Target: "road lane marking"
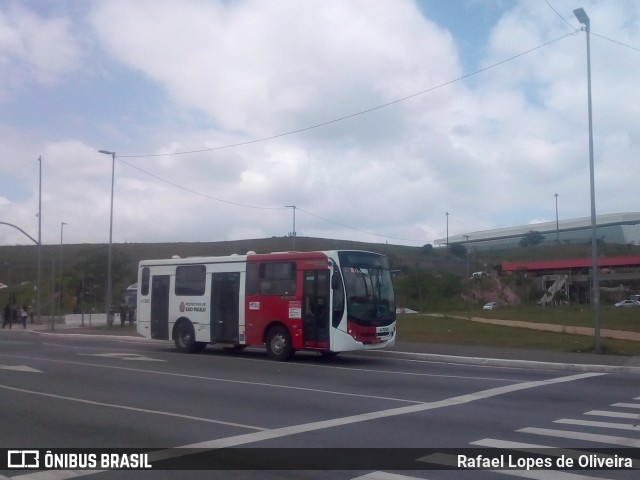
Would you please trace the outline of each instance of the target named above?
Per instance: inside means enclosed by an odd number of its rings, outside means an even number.
[[[192,375],[181,373],[177,373],[128,367],[62,360],[45,359],[41,358],[9,355],[0,355],[15,358],[30,358],[33,360],[43,361],[51,363],[70,364],[76,366],[84,366],[100,368],[111,369],[147,374],[152,374],[177,377],[184,379],[188,379],[229,383],[241,385],[256,386],[272,388],[277,388],[317,393],[382,400],[413,404],[420,404],[424,402],[417,400],[412,400],[394,397],[378,396],[328,390],[279,384],[274,384],[262,382],[254,382],[248,381],[205,376]]]
[[[235,446],[320,430],[367,421],[420,412],[465,404],[498,396],[533,388],[574,381],[605,375],[601,373],[583,373],[575,375],[566,376],[545,380],[527,382],[499,387],[441,400],[371,412],[344,417],[278,428],[266,431],[253,433],[196,443],[180,448],[207,448],[211,449]]]
[[[8,370],[25,372],[36,373],[44,373],[41,371],[25,365],[0,365],[0,370]]]
[[[613,407],[631,408],[640,409],[640,404],[638,403],[617,403],[610,405]]]
[[[150,414],[160,415],[185,419],[203,422],[212,423],[243,428],[260,431],[266,430],[265,428],[254,426],[199,417],[162,411],[141,408],[115,404],[95,401],[79,398],[60,395],[12,387],[0,384],[0,388],[7,390],[34,395],[81,403],[91,405],[126,410]]]
[[[132,353],[106,353],[98,354],[78,353],[78,355],[85,356],[91,356],[107,358],[116,358],[121,360],[134,361],[149,361],[164,362],[167,360],[157,359],[138,354]]]
[[[593,410],[585,413],[585,415],[602,416],[614,418],[636,419],[636,420],[640,419],[640,414],[631,413],[623,412],[607,411],[597,410]]]
[[[243,445],[315,431],[373,420],[460,405],[528,389],[581,380],[604,375],[604,373],[584,373],[573,375],[498,387],[437,401],[377,411],[345,417],[302,424],[261,431],[186,445],[170,449],[158,450],[149,454],[150,462],[164,460],[188,455],[195,449],[216,449]],[[64,480],[78,476],[76,471],[57,470],[38,473],[26,476],[14,477],[14,480]],[[101,472],[99,471],[83,472],[87,475]],[[59,397],[54,395],[39,393],[46,396]],[[1,387],[21,391],[12,387]],[[116,405],[117,409],[123,407]],[[96,404],[97,402],[85,402]]]
[[[608,422],[603,422],[586,420],[572,419],[561,419],[553,421],[556,423],[567,424],[574,425],[596,427],[601,428],[620,429],[625,430],[640,431],[640,425],[635,424],[631,424]]]
[[[579,440],[590,442],[596,442],[606,444],[623,446],[636,448],[640,447],[640,439],[607,435],[587,433],[573,431],[569,431],[550,429],[531,427],[520,429],[517,432],[548,436],[560,438]]]

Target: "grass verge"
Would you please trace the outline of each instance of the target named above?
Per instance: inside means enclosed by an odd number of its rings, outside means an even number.
[[[541,331],[529,329],[485,324],[448,316],[436,317],[420,314],[399,315],[397,322],[398,338],[403,341],[433,343],[478,345],[569,352],[593,352],[594,342],[593,337]],[[640,355],[640,342],[613,339],[601,338],[601,345],[604,353],[627,356]],[[516,315],[512,310],[511,315],[501,316],[479,315],[475,312],[471,313],[467,312],[467,316],[482,316],[514,320],[533,321]],[[544,321],[538,318],[540,323],[555,323],[548,319]],[[563,323],[568,326],[575,323]],[[506,309],[500,313],[508,313]],[[585,324],[577,324],[584,326],[592,326]]]

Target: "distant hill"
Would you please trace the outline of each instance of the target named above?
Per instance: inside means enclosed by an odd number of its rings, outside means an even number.
[[[85,301],[100,308],[103,302],[106,284],[108,244],[65,244],[61,245],[46,245],[42,246],[41,279],[43,311],[57,310],[59,285],[61,280],[63,291],[64,310],[69,311],[75,308],[83,288]],[[182,257],[205,256],[219,256],[235,254],[245,254],[249,251],[260,253],[288,251],[293,250],[293,237],[272,237],[268,238],[213,242],[135,243],[112,244],[112,270],[114,298],[118,299],[120,293],[137,280],[137,265],[140,260],[170,258],[176,255]],[[438,270],[450,268],[443,253],[417,247],[306,237],[295,237],[295,250],[301,251],[345,249],[372,251],[387,255],[392,269],[398,270],[408,267],[418,267]],[[0,282],[11,286],[19,303],[33,304],[35,298],[34,287],[37,277],[37,247],[33,245],[23,246],[0,246]],[[5,303],[8,299],[9,289],[1,289],[0,302]],[[59,270],[62,263],[62,276]]]
[[[287,251],[293,250],[293,239],[289,237],[272,237],[268,238],[212,242],[142,243],[133,243],[113,244],[113,255],[125,256],[128,261],[135,264],[144,259],[170,258],[175,255],[182,257],[199,256],[218,256],[236,254],[245,254],[249,251],[260,253]],[[419,266],[446,267],[446,260],[441,255],[425,255],[423,248],[397,245],[307,237],[295,237],[295,250],[301,251],[347,249],[371,251],[387,255],[393,268],[399,269],[404,266]],[[16,278],[23,279],[35,266],[38,249],[34,246],[0,246],[0,283],[4,279],[9,263]],[[63,271],[73,267],[92,255],[106,255],[108,244],[63,244],[62,249]],[[60,245],[43,245],[42,264],[45,269],[53,262],[59,264],[60,254]]]

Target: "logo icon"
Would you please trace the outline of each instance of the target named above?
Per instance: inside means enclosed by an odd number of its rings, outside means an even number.
[[[8,450],[7,455],[8,469],[30,468],[39,468],[39,450]]]

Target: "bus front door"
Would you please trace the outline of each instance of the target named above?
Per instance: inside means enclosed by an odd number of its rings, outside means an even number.
[[[303,331],[304,345],[308,347],[317,348],[329,348],[329,276],[329,270],[304,270],[303,299]]]
[[[169,340],[168,320],[169,302],[170,276],[166,275],[156,275],[152,277],[151,304],[151,338],[156,339]]]
[[[211,306],[211,315],[210,319],[211,331],[211,341],[219,343],[238,343],[239,328],[239,301],[240,279],[240,272],[212,273]]]

